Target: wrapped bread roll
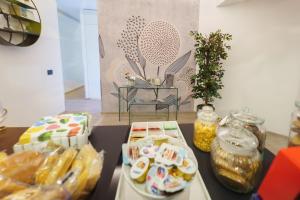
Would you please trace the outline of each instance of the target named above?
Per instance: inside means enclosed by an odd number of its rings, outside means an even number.
[[[57,162],[59,158],[59,152],[61,148],[59,148],[54,151],[50,153],[43,163],[37,171],[35,175],[35,183],[38,184],[44,184],[50,173],[52,169],[53,169]]]
[[[32,151],[25,151],[27,152],[22,152],[13,154],[9,156],[1,162],[0,163],[0,174],[11,178],[18,181],[30,184],[34,184],[34,177],[36,172],[44,160],[44,155],[40,153]]]
[[[70,198],[69,194],[61,187],[53,186],[51,187],[41,187],[43,188],[37,187],[30,188],[23,190],[22,190],[13,194],[9,195],[2,199],[3,200],[48,200],[69,200]]]
[[[73,148],[69,148],[61,154],[57,162],[53,168],[52,169],[45,182],[45,185],[49,185],[53,184],[60,178],[64,176],[70,167],[73,161],[77,154],[77,151]]]
[[[15,181],[10,178],[5,177],[0,175],[0,199],[6,196],[16,192],[22,190],[26,189],[28,185],[25,184],[17,181]]]

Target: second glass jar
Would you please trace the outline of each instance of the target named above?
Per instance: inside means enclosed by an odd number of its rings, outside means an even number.
[[[208,106],[204,106],[202,109],[198,111],[197,115],[197,119],[194,124],[194,133],[193,142],[196,147],[201,150],[205,152],[210,152],[211,148],[211,144],[213,140],[216,136],[217,125],[218,115],[214,112],[212,107]]]

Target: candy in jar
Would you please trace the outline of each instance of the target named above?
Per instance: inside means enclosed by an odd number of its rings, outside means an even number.
[[[218,115],[214,112],[212,107],[208,106],[204,106],[197,114],[197,119],[194,124],[194,136],[193,141],[195,146],[199,149],[205,152],[210,152],[211,148],[211,144],[216,135],[217,123]]]

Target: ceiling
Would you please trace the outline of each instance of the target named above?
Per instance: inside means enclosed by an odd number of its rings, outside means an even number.
[[[98,0],[57,0],[58,9],[66,14],[67,14],[79,20],[80,18],[80,11],[84,9],[95,10],[96,10],[97,7],[96,2]]]

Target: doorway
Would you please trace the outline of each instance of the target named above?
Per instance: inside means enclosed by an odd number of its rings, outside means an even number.
[[[98,24],[96,0],[57,0],[59,30],[60,34],[61,56],[63,72],[63,76],[65,96],[65,112],[88,112],[92,114],[94,118],[99,118],[101,110],[101,98],[100,75],[100,62],[98,36]]]

